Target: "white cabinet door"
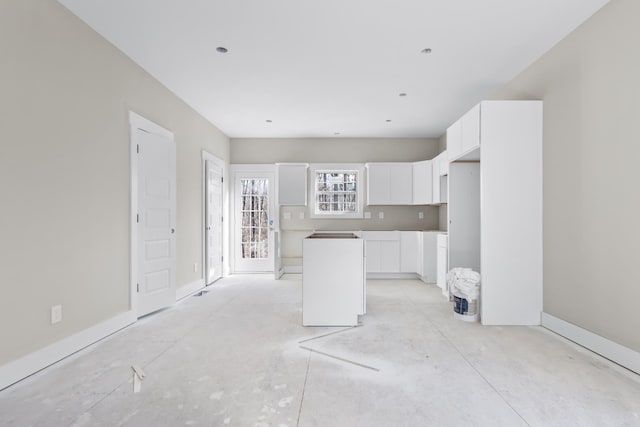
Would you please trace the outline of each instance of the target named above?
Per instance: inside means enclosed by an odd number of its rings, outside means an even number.
[[[480,108],[480,104],[475,106],[463,116],[461,120],[462,124],[462,130],[461,153],[466,153],[480,146],[480,116],[481,112]]]
[[[412,163],[396,163],[390,165],[390,196],[391,204],[396,205],[411,205],[413,202],[413,167]]]
[[[389,204],[390,200],[390,170],[387,164],[381,163],[371,163],[367,165],[367,205],[382,205]]]
[[[448,252],[447,245],[448,247],[448,236],[445,234],[439,234],[437,238],[437,286],[441,288],[444,295],[449,296],[447,283],[446,278],[448,271],[448,260],[447,256]]]
[[[367,163],[368,175],[368,190],[367,205],[411,205],[413,201],[413,170],[412,163]]]
[[[395,273],[400,272],[400,232],[396,231],[367,231],[362,233],[366,243],[366,269],[367,273]]]
[[[432,160],[432,203],[437,204],[441,203],[440,184],[440,168],[441,156],[439,155]]]
[[[447,151],[445,150],[437,156],[439,159],[440,176],[447,175],[448,175],[449,171],[449,163]]]
[[[446,149],[448,159],[452,160],[458,157],[462,152],[462,124],[461,120],[458,120],[448,128],[446,133],[447,143],[447,151]]]
[[[418,255],[423,252],[418,247],[418,236],[421,232],[413,231],[402,231],[400,234],[400,272],[405,273],[414,273],[418,272]]]
[[[437,240],[438,232],[423,232],[423,244],[422,253],[423,257],[422,261],[423,265],[423,272],[422,277],[425,282],[430,283],[435,283],[437,278]]]
[[[278,205],[297,205],[306,206],[307,202],[307,174],[308,164],[277,164],[278,196]]]
[[[386,273],[393,273],[400,272],[400,243],[398,239],[394,241],[380,241],[380,266],[381,272]]]
[[[425,205],[433,203],[433,171],[439,168],[434,167],[432,159],[413,163],[413,205]]]
[[[381,258],[380,241],[367,240],[365,241],[366,249],[366,273],[377,273],[381,272],[381,268],[380,261]]]

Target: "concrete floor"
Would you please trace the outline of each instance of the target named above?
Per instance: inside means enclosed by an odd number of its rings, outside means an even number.
[[[640,377],[540,327],[485,327],[453,319],[451,306],[434,286],[411,280],[393,281],[368,281],[368,313],[357,328],[305,328],[301,326],[301,277],[291,276],[277,282],[260,276],[235,276],[221,280],[202,296],[193,296],[171,308],[155,314],[0,393],[0,426],[277,426],[512,426],[640,426]],[[133,393],[131,365],[140,365],[146,374],[140,393]]]

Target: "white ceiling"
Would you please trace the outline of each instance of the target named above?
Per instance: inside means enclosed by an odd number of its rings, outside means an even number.
[[[605,4],[607,0],[193,0],[58,0],[230,137],[437,137],[471,106],[514,77]],[[229,51],[223,54],[215,52],[220,45]],[[432,48],[431,54],[420,53],[423,48]]]

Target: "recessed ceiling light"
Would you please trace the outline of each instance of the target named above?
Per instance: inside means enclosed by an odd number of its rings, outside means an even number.
[[[217,52],[222,53],[227,53],[228,51],[228,49],[224,47],[217,47],[216,50]]]
[[[268,119],[265,121],[268,123],[272,123],[272,120]]]
[[[431,48],[426,48],[420,51],[422,52],[420,53],[429,54],[433,51],[432,50]]]
[[[393,120],[390,119],[386,119],[386,122],[390,122]]]
[[[334,132],[334,135],[340,135],[340,132]]]
[[[399,96],[402,97],[403,97],[407,96],[407,93],[399,93]]]

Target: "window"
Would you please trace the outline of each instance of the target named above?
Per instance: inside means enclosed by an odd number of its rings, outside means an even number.
[[[336,164],[332,165],[311,165],[311,194],[313,198],[313,204],[311,208],[311,218],[362,218],[362,202],[361,181],[363,165],[356,165]]]

